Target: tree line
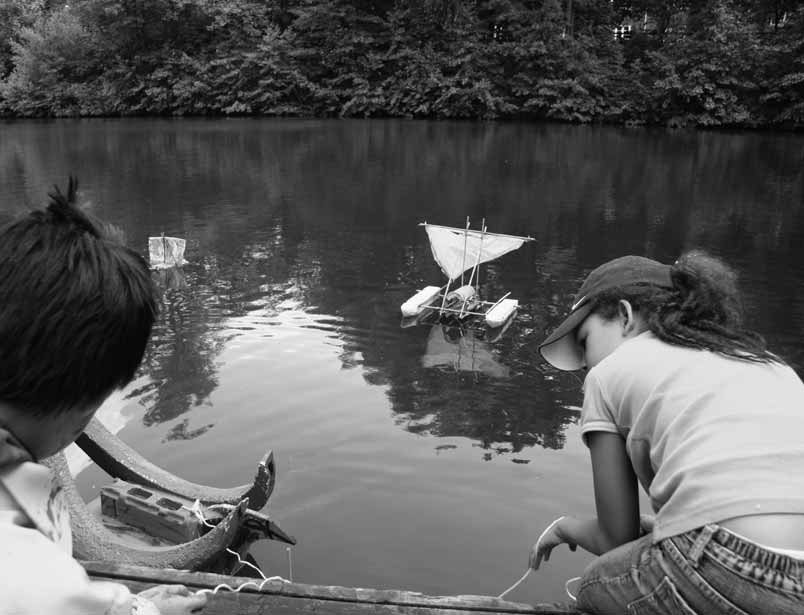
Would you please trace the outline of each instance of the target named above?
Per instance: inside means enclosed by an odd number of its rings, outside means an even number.
[[[272,116],[526,119],[680,126],[801,128],[804,124],[804,0],[399,0],[66,0],[4,0],[0,7],[0,115],[7,117],[123,116],[146,115],[268,115]]]

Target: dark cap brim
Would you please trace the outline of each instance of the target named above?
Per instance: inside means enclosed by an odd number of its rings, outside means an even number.
[[[558,369],[564,371],[574,371],[583,368],[585,364],[582,350],[575,338],[574,331],[585,319],[591,311],[591,304],[587,302],[583,304],[569,314],[565,319],[537,349],[545,360]]]

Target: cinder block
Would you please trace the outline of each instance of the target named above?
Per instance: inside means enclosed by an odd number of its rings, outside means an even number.
[[[151,535],[176,543],[184,542],[198,538],[201,534],[201,524],[196,515],[182,506],[190,507],[194,502],[163,491],[132,484],[121,480],[116,480],[111,484],[102,488],[100,493],[102,514],[142,530]]]

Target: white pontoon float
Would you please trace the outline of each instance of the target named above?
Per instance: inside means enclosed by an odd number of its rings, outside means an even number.
[[[500,327],[510,319],[518,307],[518,300],[508,298],[509,292],[493,303],[480,299],[479,288],[480,265],[498,258],[507,253],[517,249],[533,238],[491,233],[487,232],[484,219],[479,230],[471,230],[468,217],[465,229],[422,223],[428,235],[434,258],[448,279],[446,286],[426,286],[401,305],[402,316],[407,318],[416,317],[428,312],[438,311],[439,317],[451,317],[460,321],[473,317],[482,317],[489,328]],[[464,284],[464,278],[467,270],[471,270],[468,283]]]

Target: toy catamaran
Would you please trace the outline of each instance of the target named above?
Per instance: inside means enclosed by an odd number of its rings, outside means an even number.
[[[448,279],[446,286],[426,286],[401,305],[402,317],[414,317],[429,312],[437,312],[440,318],[463,320],[469,318],[483,318],[489,328],[500,327],[510,319],[518,307],[518,300],[508,298],[510,291],[494,302],[485,301],[480,298],[479,289],[480,265],[496,259],[507,253],[517,249],[533,238],[491,233],[487,232],[484,219],[479,230],[471,230],[468,217],[465,229],[422,223],[428,235],[434,258]],[[464,284],[465,273],[471,269],[468,282]]]

